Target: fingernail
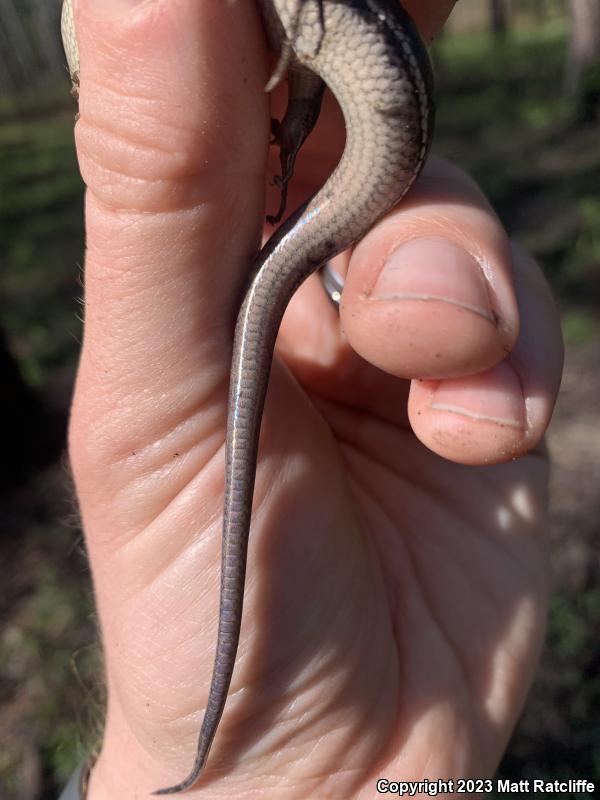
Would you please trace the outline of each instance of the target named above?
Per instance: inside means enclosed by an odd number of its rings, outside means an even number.
[[[88,6],[96,17],[102,19],[102,18],[109,19],[145,3],[152,2],[154,0],[87,0]]]
[[[441,381],[432,396],[429,404],[432,409],[459,414],[481,421],[493,422],[499,425],[526,430],[526,417],[522,385],[519,377],[509,363],[503,362],[492,369],[480,374],[465,378]]]
[[[497,319],[492,308],[487,284],[480,265],[473,256],[457,245],[440,237],[414,239],[405,243],[392,252],[381,272],[370,295],[371,300],[414,300],[447,302],[478,314],[493,322]]]

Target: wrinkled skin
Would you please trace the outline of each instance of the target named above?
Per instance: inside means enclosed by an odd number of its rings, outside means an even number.
[[[315,277],[300,290],[284,321],[263,424],[240,651],[227,706],[204,778],[189,797],[372,798],[376,777],[415,779],[489,774],[497,766],[528,689],[542,642],[548,585],[546,550],[547,461],[542,440],[558,388],[563,353],[556,311],[536,264],[517,248],[511,249],[500,224],[477,188],[458,169],[433,160],[409,198],[336,265],[349,275],[339,318]],[[263,91],[270,65],[253,4],[203,0],[150,0],[133,11],[131,0],[80,0],[76,12],[81,58],[80,119],[75,130],[82,173],[87,184],[86,329],[72,415],[70,450],[92,568],[106,659],[109,703],[103,750],[91,776],[89,799],[141,796],[184,775],[192,762],[211,670],[216,630],[225,421],[233,323],[263,217],[269,111]],[[298,164],[290,208],[322,182],[343,141],[343,126],[331,99]],[[438,30],[453,3],[431,0],[411,8],[427,38]],[[385,259],[404,242],[408,246],[382,274]],[[283,88],[273,99],[273,114],[280,115]]]

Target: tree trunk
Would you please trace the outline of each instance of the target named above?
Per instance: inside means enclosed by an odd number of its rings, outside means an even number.
[[[546,21],[547,15],[547,9],[546,0],[534,0],[534,10],[537,21],[542,22]]]
[[[585,119],[593,118],[597,115],[600,101],[600,0],[569,0],[570,26],[570,36],[564,81],[565,94],[572,98],[579,96],[579,113]]]
[[[15,92],[22,87],[31,88],[34,82],[39,81],[42,85],[52,76],[59,78],[65,76],[65,61],[60,42],[59,29],[60,6],[58,0],[0,0],[0,89],[2,93]]]
[[[506,0],[491,0],[490,10],[491,26],[493,36],[497,39],[504,39],[506,36],[508,25],[508,16]]]
[[[565,76],[565,88],[568,94],[573,95],[578,90],[582,74],[585,68],[599,58],[600,38],[600,3],[596,0],[569,0],[570,28],[570,37]]]

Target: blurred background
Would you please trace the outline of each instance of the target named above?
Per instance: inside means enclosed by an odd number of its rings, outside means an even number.
[[[532,692],[498,774],[515,781],[524,778],[600,780],[600,321],[600,0],[461,0],[433,52],[438,80],[438,123],[434,149],[465,167],[482,185],[509,231],[540,259],[560,307],[567,348],[566,370],[560,399],[548,439],[553,459],[551,536],[554,583],[546,648]],[[90,582],[65,455],[65,430],[81,335],[80,305],[83,250],[83,192],[73,147],[73,103],[59,36],[59,0],[0,0],[0,411],[3,427],[0,473],[0,800],[54,800],[76,762],[100,736],[103,708],[101,669]]]

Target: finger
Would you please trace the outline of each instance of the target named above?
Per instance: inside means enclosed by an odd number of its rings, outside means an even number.
[[[512,285],[511,255],[505,233],[486,200],[476,186],[460,171],[444,162],[432,161],[414,191],[366,237],[359,243],[352,254],[341,306],[342,326],[353,348],[369,362],[394,375],[409,378],[449,378],[479,372],[499,362],[513,346],[518,332],[518,313]]]
[[[86,318],[84,343],[73,415],[72,440],[76,464],[90,453],[95,464],[121,462],[127,453],[138,453],[179,426],[193,413],[199,425],[169,446],[176,451],[202,439],[215,425],[215,417],[199,414],[221,389],[225,398],[233,324],[245,271],[257,244],[257,209],[262,206],[267,123],[262,33],[252,3],[227,4],[219,0],[153,0],[137,3],[127,0],[80,0],[76,12],[81,64],[80,115],[76,135],[81,171],[87,186]],[[148,511],[150,517],[167,499],[159,494]],[[197,461],[181,479],[187,481],[199,465]]]
[[[418,438],[431,450],[452,461],[473,465],[498,463],[519,457],[537,446],[547,429],[558,392],[562,370],[563,348],[559,317],[548,287],[538,265],[518,247],[513,247],[515,289],[522,320],[518,338],[511,353],[495,368],[461,379],[407,382],[377,369],[358,356],[339,333],[331,304],[325,303],[322,311],[307,323],[307,318],[323,301],[323,288],[316,282],[304,288],[301,305],[290,310],[280,350],[298,378],[319,397],[328,400],[331,408],[342,406],[372,413],[376,418],[401,426],[411,426]],[[349,425],[356,427],[356,416],[349,414]],[[295,327],[295,339],[290,333]]]
[[[555,304],[540,269],[528,255],[515,245],[513,260],[515,271],[515,285],[522,321],[518,341],[506,359],[490,370],[469,377],[446,381],[416,381],[412,383],[408,407],[410,422],[417,437],[433,451],[449,459],[466,464],[497,463],[519,457],[538,445],[548,427],[559,389],[563,362],[563,344],[559,319]]]
[[[343,334],[355,351],[370,363],[395,376],[409,378],[449,378],[477,373],[500,362],[514,345],[518,331],[518,311],[512,285],[511,253],[504,231],[482,194],[462,172],[444,162],[433,160],[411,194],[356,246],[350,258],[340,311]],[[287,316],[284,329],[286,352],[293,359],[295,341],[302,350],[302,358],[321,358],[312,330],[319,329],[319,340],[343,344],[339,323],[324,292],[307,286],[298,296]]]

